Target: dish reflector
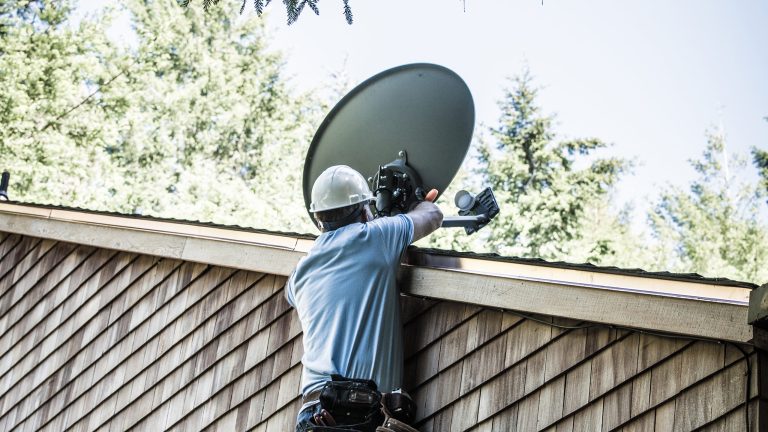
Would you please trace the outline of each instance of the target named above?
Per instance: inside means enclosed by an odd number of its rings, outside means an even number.
[[[306,157],[303,176],[303,191],[306,209],[310,206],[312,185],[317,177],[328,167],[341,164],[350,166],[368,178],[375,175],[379,167],[396,159],[401,150],[407,151],[407,164],[420,175],[425,192],[435,187],[442,194],[456,174],[467,153],[471,141],[475,118],[472,96],[466,84],[456,73],[442,66],[422,63],[400,66],[375,75],[353,89],[330,111],[315,134]]]

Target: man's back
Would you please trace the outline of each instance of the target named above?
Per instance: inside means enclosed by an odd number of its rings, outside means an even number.
[[[382,391],[391,391],[402,385],[402,342],[398,292],[395,278],[402,253],[412,241],[414,234],[413,222],[408,216],[383,217],[367,223],[356,223],[322,234],[308,255],[299,263],[286,288],[287,300],[297,309],[304,333],[304,345],[302,393],[306,394],[322,387],[332,373],[352,378],[362,378],[374,380]]]

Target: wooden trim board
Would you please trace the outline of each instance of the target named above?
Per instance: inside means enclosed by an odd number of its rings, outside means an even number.
[[[752,340],[752,328],[747,322],[749,289],[680,281],[667,281],[636,276],[620,276],[621,286],[613,286],[618,280],[595,272],[572,270],[562,271],[549,267],[473,259],[463,261],[464,265],[454,269],[431,267],[428,261],[422,266],[402,266],[402,290],[411,295],[456,301],[496,308],[513,310],[693,336],[746,342]],[[97,247],[287,276],[314,243],[304,238],[124,217],[1,203],[0,208],[0,231],[87,245]],[[483,271],[484,264],[491,270]]]
[[[72,217],[74,212],[59,212],[55,210],[47,215],[37,211],[33,213],[7,212],[9,205],[1,205],[0,210],[0,230],[18,234],[88,245],[103,248],[223,266],[285,276],[291,273],[301,257],[306,254],[300,248],[307,248],[307,240],[275,235],[269,235],[195,226],[89,214],[82,220],[76,220]],[[13,206],[12,210],[27,209],[21,206]],[[65,216],[61,220],[56,216]]]
[[[403,289],[411,295],[448,300],[507,310],[512,310],[616,325],[652,331],[663,332],[746,343],[752,339],[752,327],[747,324],[747,305],[715,302],[592,288],[575,285],[567,285],[494,276],[480,276],[469,273],[438,269],[404,266],[401,275]]]

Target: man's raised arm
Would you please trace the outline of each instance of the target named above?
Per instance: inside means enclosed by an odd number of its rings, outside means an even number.
[[[413,242],[414,242],[426,236],[436,230],[441,226],[443,218],[443,212],[433,202],[436,198],[438,193],[436,189],[432,189],[426,196],[426,200],[421,202],[406,214],[412,219],[414,226],[414,231]]]

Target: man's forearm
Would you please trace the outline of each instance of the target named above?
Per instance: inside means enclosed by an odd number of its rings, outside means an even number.
[[[426,236],[436,230],[441,226],[443,218],[443,212],[434,203],[427,201],[422,201],[406,214],[412,219],[414,226],[414,242]]]

